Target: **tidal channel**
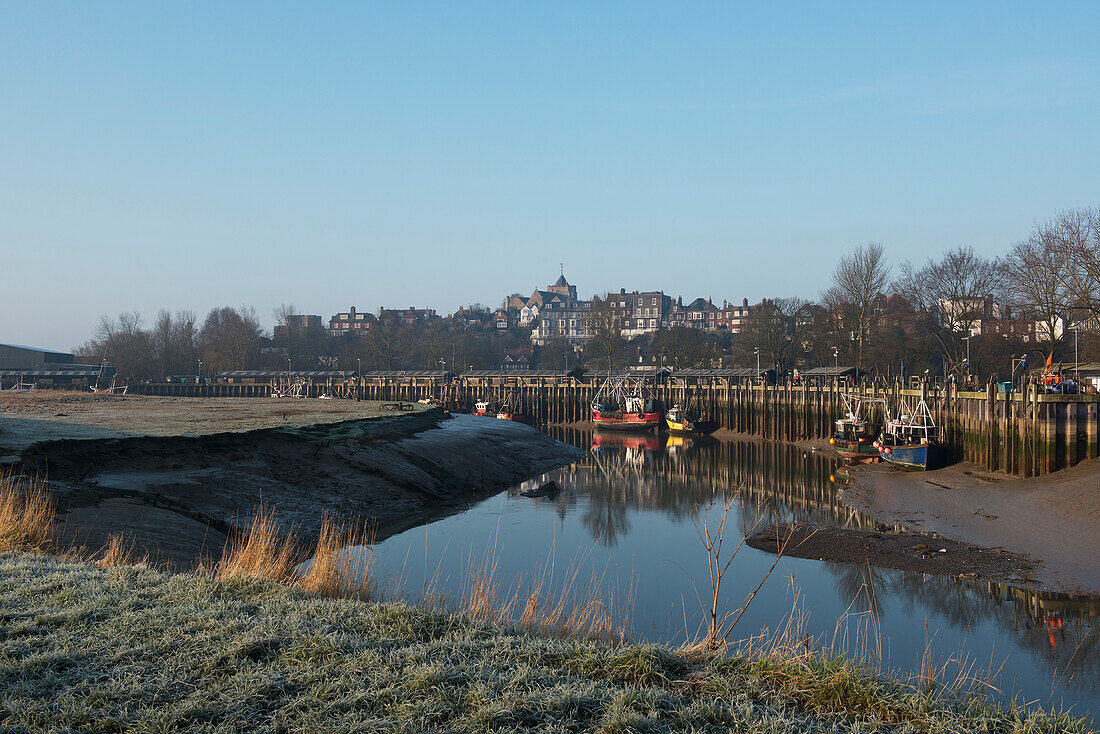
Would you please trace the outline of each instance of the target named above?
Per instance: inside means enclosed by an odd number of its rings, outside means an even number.
[[[700,634],[710,596],[706,555],[697,532],[697,511],[706,510],[712,520],[721,517],[724,494],[740,489],[729,513],[726,544],[733,549],[753,522],[804,522],[858,529],[882,527],[839,501],[838,462],[833,456],[784,443],[651,436],[608,435],[571,427],[548,427],[550,436],[587,451],[585,459],[535,478],[452,515],[388,538],[374,548],[374,569],[379,578],[400,579],[404,595],[414,599],[424,589],[460,599],[473,570],[490,569],[502,595],[512,595],[519,586],[537,584],[549,595],[569,582],[611,597],[632,639],[677,645]],[[998,584],[796,558],[783,558],[740,620],[731,638],[740,639],[783,626],[794,611],[807,633],[836,649],[863,656],[884,672],[906,679],[932,669],[947,682],[961,674],[990,680],[998,688],[990,695],[1048,706],[1067,706],[1079,713],[1100,711],[1100,653],[1096,625],[1100,599],[1031,591]],[[735,610],[769,570],[775,556],[742,546],[723,585],[721,605]],[[523,495],[552,482],[559,488],[541,497]]]

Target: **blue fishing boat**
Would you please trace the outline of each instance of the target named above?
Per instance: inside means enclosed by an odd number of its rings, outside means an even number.
[[[940,439],[940,432],[924,399],[920,400],[915,409],[910,410],[903,398],[896,418],[887,418],[883,432],[874,445],[878,450],[882,460],[908,469],[925,470],[940,468],[945,465],[950,457],[949,452]]]

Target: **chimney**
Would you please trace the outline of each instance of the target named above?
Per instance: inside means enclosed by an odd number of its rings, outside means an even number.
[[[747,298],[743,298],[743,306],[744,308],[748,308],[748,300]]]

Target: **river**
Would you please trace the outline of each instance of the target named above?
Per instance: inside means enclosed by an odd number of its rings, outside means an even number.
[[[588,451],[585,459],[535,478],[452,515],[388,538],[373,548],[377,577],[401,580],[403,595],[414,598],[425,589],[459,599],[472,570],[490,567],[502,596],[538,582],[546,589],[560,588],[574,577],[582,591],[592,584],[613,600],[633,639],[677,645],[700,633],[710,595],[706,555],[698,535],[697,512],[706,511],[711,522],[721,517],[725,498],[736,492],[728,517],[727,548],[734,548],[752,522],[796,521],[865,529],[877,527],[874,521],[845,506],[838,497],[844,479],[834,456],[789,444],[659,436],[606,435],[578,428],[548,427],[550,436]],[[1033,592],[1000,585],[808,559],[782,558],[739,622],[731,638],[736,640],[784,625],[793,611],[807,634],[833,647],[864,656],[887,673],[907,678],[935,668],[941,681],[961,674],[992,680],[995,698],[1016,696],[1028,703],[1071,707],[1081,713],[1100,710],[1100,650],[1095,629],[1100,599]],[[770,569],[775,556],[742,545],[721,590],[721,606],[735,610]],[[552,481],[561,489],[555,495],[532,498],[521,494]]]

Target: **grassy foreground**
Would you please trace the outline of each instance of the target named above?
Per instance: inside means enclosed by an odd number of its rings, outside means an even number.
[[[162,572],[124,566],[109,569],[32,553],[0,552],[0,731],[303,731],[750,731],[759,732],[968,731],[999,732],[1088,731],[1085,721],[972,702],[950,702],[919,695],[913,689],[872,676],[843,661],[811,662],[776,657],[688,659],[656,646],[619,646],[525,633],[399,603],[377,604],[323,597],[272,583]]]

